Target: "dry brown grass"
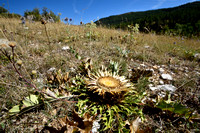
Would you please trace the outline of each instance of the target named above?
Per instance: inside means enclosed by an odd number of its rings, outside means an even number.
[[[200,41],[197,39],[189,39],[185,38],[160,35],[138,33],[134,35],[134,40],[130,40],[130,37],[123,37],[129,34],[129,31],[124,31],[109,29],[101,27],[90,29],[84,26],[80,26],[66,25],[62,23],[54,23],[46,25],[48,35],[50,39],[50,45],[48,45],[48,40],[45,31],[45,27],[40,22],[30,23],[26,22],[26,26],[21,25],[19,20],[0,18],[0,28],[3,30],[4,34],[0,33],[0,38],[7,38],[8,40],[17,42],[16,53],[16,61],[20,59],[23,63],[20,69],[21,73],[28,79],[33,81],[40,78],[45,80],[47,70],[53,67],[60,69],[65,72],[75,70],[74,75],[81,61],[74,56],[76,55],[68,50],[62,50],[62,46],[68,46],[74,49],[82,59],[90,58],[93,60],[95,68],[99,68],[102,64],[107,65],[111,59],[112,60],[116,61],[128,68],[138,65],[144,62],[154,65],[156,64],[163,65],[169,65],[169,63],[174,66],[181,67],[185,66],[189,68],[189,70],[194,70],[199,72],[199,61],[195,60],[190,60],[185,53],[186,51],[195,53],[200,53]],[[23,81],[19,79],[19,77],[12,68],[12,66],[4,56],[0,52],[0,105],[1,110],[9,109],[25,96],[32,89],[26,86]],[[31,70],[37,70],[37,77],[31,78]],[[184,73],[177,72],[179,79],[184,76]],[[195,76],[193,71],[186,73],[191,77]],[[91,39],[86,34],[90,31],[93,33]],[[10,52],[11,48],[6,49]],[[177,81],[177,84],[183,84]],[[127,52],[123,54],[123,50]],[[28,26],[28,29],[24,28]]]

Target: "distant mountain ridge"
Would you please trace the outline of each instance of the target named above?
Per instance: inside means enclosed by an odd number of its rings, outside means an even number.
[[[189,3],[179,6],[171,8],[166,8],[162,9],[145,11],[135,12],[131,12],[119,15],[110,16],[105,18],[100,19],[100,20],[95,22],[95,23],[107,26],[110,26],[114,28],[118,28],[127,29],[127,26],[132,24],[136,24],[136,23],[140,25],[140,31],[147,32],[146,28],[147,29],[151,31],[155,31],[157,33],[172,33],[180,35],[190,35],[188,36],[196,35],[200,35],[200,1],[196,1],[196,2]]]

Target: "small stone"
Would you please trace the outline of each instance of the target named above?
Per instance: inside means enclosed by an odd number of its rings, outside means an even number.
[[[172,76],[168,74],[161,74],[162,79],[169,80],[173,80]]]
[[[141,67],[146,67],[146,65],[144,64],[140,64]]]
[[[161,80],[158,82],[162,85],[165,83],[163,82],[165,81]]]
[[[162,73],[165,71],[163,68],[159,68],[159,72]]]
[[[156,87],[149,87],[150,90],[155,91],[153,90],[158,90],[158,88]]]
[[[200,53],[197,53],[195,54],[194,55],[195,60],[200,61]]]
[[[158,87],[160,90],[169,91],[175,92],[176,88],[176,87],[170,84],[166,84],[164,85],[159,85]]]
[[[179,71],[184,71],[184,68],[181,67],[177,69],[181,70]]]
[[[195,55],[194,53],[194,57],[200,59],[200,53],[196,53]]]
[[[155,65],[154,64],[153,69],[158,69],[158,67],[159,66]]]
[[[152,72],[152,75],[154,73],[154,69],[150,68],[152,69],[148,69]]]
[[[151,46],[145,45],[144,48],[149,49],[150,47]]]
[[[69,46],[66,46],[62,47],[62,50],[69,50],[71,48]]]
[[[46,53],[42,56],[45,58],[49,57],[50,56],[49,53]]]
[[[200,72],[196,72],[197,75],[200,75]]]
[[[167,84],[163,85],[159,85],[155,87],[149,87],[149,89],[153,91],[158,90],[168,91],[175,92],[176,88],[176,87],[170,84]]]
[[[149,87],[153,87],[153,84],[149,84]]]

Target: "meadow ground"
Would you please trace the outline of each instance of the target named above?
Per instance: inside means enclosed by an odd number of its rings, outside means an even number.
[[[18,132],[41,131],[46,125],[51,124],[55,120],[63,117],[73,109],[76,103],[70,103],[65,101],[45,102],[45,98],[40,98],[42,104],[36,108],[33,104],[34,109],[23,110],[15,114],[10,115],[9,110],[14,106],[19,104],[23,107],[22,100],[30,94],[39,95],[40,91],[35,90],[33,86],[27,85],[27,81],[36,86],[38,90],[57,88],[64,84],[70,88],[71,86],[67,83],[63,83],[57,78],[57,86],[50,87],[48,82],[49,78],[48,72],[56,70],[58,76],[58,71],[63,74],[68,73],[67,77],[69,81],[75,77],[84,75],[81,67],[86,59],[92,59],[92,69],[95,71],[101,68],[102,65],[108,67],[113,66],[112,62],[118,62],[119,66],[116,71],[121,75],[127,77],[134,84],[137,89],[141,87],[143,82],[147,82],[143,87],[142,91],[149,93],[158,99],[155,92],[151,92],[149,88],[149,84],[153,86],[169,84],[176,87],[176,91],[171,94],[169,99],[163,98],[165,100],[171,100],[175,103],[177,103],[184,109],[179,111],[167,109],[168,106],[170,108],[175,105],[167,104],[163,105],[167,108],[158,107],[159,99],[154,106],[143,107],[143,113],[148,122],[144,120],[143,124],[140,125],[140,129],[144,129],[150,132],[168,132],[172,131],[181,132],[198,132],[200,107],[200,69],[199,65],[200,59],[200,40],[197,38],[190,39],[185,37],[176,36],[156,35],[152,33],[145,34],[143,33],[132,33],[125,31],[110,29],[93,25],[81,25],[83,26],[68,25],[61,23],[53,23],[41,24],[40,22],[28,23],[22,25],[19,20],[13,19],[0,18],[0,45],[1,49],[0,56],[0,115],[1,131],[8,132]],[[153,81],[146,81],[145,74],[147,69],[153,71],[152,77]],[[10,40],[16,42],[16,46],[12,53],[12,47],[8,46]],[[161,74],[168,74],[174,79],[165,79]],[[150,108],[154,110],[152,113],[146,110]],[[65,95],[70,93],[65,88]],[[145,105],[151,105],[146,100]],[[158,111],[160,116],[156,116],[156,111]],[[15,64],[16,69],[13,68],[13,64]],[[78,101],[74,97],[73,101]],[[184,113],[184,110],[190,113]]]

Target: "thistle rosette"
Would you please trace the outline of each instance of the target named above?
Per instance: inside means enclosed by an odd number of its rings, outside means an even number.
[[[107,131],[108,129],[114,131],[119,131],[126,130],[126,121],[131,121],[137,117],[142,117],[142,110],[140,106],[141,100],[143,96],[138,93],[134,87],[135,85],[125,78],[125,76],[120,76],[115,72],[110,71],[102,67],[102,69],[95,71],[89,71],[90,73],[85,76],[74,79],[74,83],[77,85],[72,89],[76,94],[80,94],[78,101],[76,105],[78,114],[79,113],[82,117],[85,113],[89,113],[90,115],[95,117],[98,116],[97,120],[98,119],[101,126],[99,131]]]

